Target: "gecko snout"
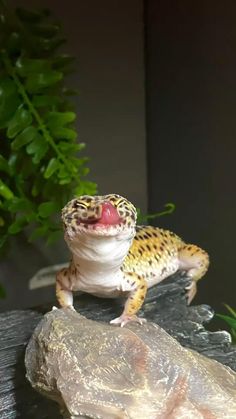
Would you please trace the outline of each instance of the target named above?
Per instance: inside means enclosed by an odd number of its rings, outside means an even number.
[[[111,202],[106,201],[101,204],[102,209],[101,214],[101,218],[99,219],[99,223],[103,224],[107,224],[112,225],[119,224],[121,220],[121,218],[117,210],[112,204]]]

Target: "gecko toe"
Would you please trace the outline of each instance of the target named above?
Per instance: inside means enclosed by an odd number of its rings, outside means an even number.
[[[193,280],[187,287],[185,287],[186,292],[187,290],[187,304],[190,305],[190,304],[194,298],[197,292],[197,286],[196,281]]]
[[[138,316],[134,315],[130,316],[123,314],[120,317],[116,318],[115,319],[110,321],[110,324],[120,325],[120,327],[124,327],[127,323],[132,322],[136,322],[142,325],[142,324],[146,323],[147,320],[144,318],[139,318]]]

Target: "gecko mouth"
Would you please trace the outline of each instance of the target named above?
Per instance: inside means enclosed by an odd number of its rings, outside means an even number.
[[[78,225],[83,224],[89,226],[107,226],[107,227],[121,224],[123,221],[116,208],[109,202],[105,202],[101,204],[101,205],[98,212],[98,215],[92,215],[88,216],[85,218],[81,217],[76,220],[76,224]]]

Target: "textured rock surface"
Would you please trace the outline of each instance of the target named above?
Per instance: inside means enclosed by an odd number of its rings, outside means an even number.
[[[19,418],[28,419],[58,419],[59,417],[57,405],[33,390],[25,378],[24,359],[24,350],[34,329],[42,318],[42,313],[51,310],[52,305],[36,310],[20,310],[0,314],[0,419],[7,419]],[[180,341],[184,345],[190,347],[227,365],[236,370],[236,347],[230,344],[229,334],[225,332],[208,332],[202,324],[209,321],[213,315],[212,311],[208,305],[186,307],[184,295],[185,278],[172,278],[164,281],[158,287],[150,290],[148,300],[143,309],[143,314],[148,320],[156,322]],[[84,295],[79,297],[75,306],[80,313],[91,319],[107,322],[120,313],[120,306],[114,300],[103,300]]]
[[[25,347],[34,329],[43,316],[39,313],[25,310],[26,311],[13,311],[0,314],[0,419],[13,419],[17,418],[28,419],[55,419],[59,418],[57,405],[53,402],[49,401],[34,391],[25,378],[25,372],[24,359]]]
[[[159,326],[149,322],[143,325],[131,323],[125,328],[115,328],[107,324],[90,320],[69,309],[57,309],[47,314],[37,327],[27,347],[25,360],[28,379],[37,390],[59,402],[66,418],[77,418],[81,417],[111,419],[143,419],[220,418],[231,419],[236,417],[236,373],[219,363],[190,350],[185,349]]]
[[[182,345],[195,350],[207,356],[215,359],[236,370],[236,346],[231,346],[231,339],[229,333],[225,331],[210,332],[205,329],[204,324],[208,323],[213,318],[214,314],[213,310],[207,305],[193,306],[195,305],[187,306],[184,289],[189,283],[187,280],[176,275],[164,281],[156,287],[149,289],[145,304],[140,312],[147,320],[158,324],[172,336],[176,338]],[[121,307],[116,300],[103,300],[93,297],[84,295],[80,297],[79,304],[74,305],[80,313],[90,319],[108,322],[121,313]]]

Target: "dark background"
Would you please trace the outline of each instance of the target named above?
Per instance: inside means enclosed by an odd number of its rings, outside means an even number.
[[[235,178],[236,156],[236,2],[232,1],[165,1],[147,0],[145,4],[146,33],[147,119],[147,132],[149,211],[153,212],[163,203],[173,201],[177,208],[173,216],[158,219],[158,225],[172,229],[190,243],[197,243],[209,252],[211,260],[210,270],[200,284],[198,296],[195,302],[207,303],[222,311],[222,301],[236,307],[236,282],[235,278],[236,196]]]

